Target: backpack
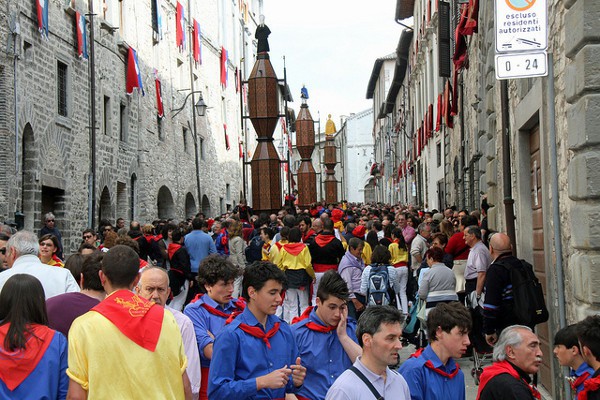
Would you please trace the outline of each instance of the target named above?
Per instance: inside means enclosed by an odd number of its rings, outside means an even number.
[[[248,264],[249,264],[255,261],[262,261],[262,248],[264,244],[263,240],[261,239],[260,235],[256,235],[250,239],[249,243],[245,250],[245,256]]]
[[[383,264],[372,265],[369,276],[367,291],[367,306],[380,305],[394,305],[396,302],[395,292],[391,286],[389,277],[388,266]]]
[[[501,265],[509,271],[512,286],[514,306],[513,311],[515,317],[518,324],[533,327],[538,324],[548,321],[549,315],[544,299],[542,287],[534,272],[532,265],[526,261],[521,259],[519,266],[510,265],[500,262],[495,262]]]

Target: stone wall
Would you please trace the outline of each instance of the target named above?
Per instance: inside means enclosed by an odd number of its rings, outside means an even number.
[[[150,0],[123,3],[124,28],[109,30],[101,14],[95,18],[96,92],[96,221],[100,216],[114,222],[119,217],[149,222],[160,215],[182,219],[204,208],[211,217],[221,212],[221,204],[235,206],[242,191],[242,168],[238,153],[238,143],[241,139],[239,94],[236,90],[234,73],[244,47],[248,50],[246,61],[247,76],[254,60],[255,49],[251,36],[239,29],[239,9],[232,3],[209,2],[190,12],[202,26],[202,64],[192,68],[194,90],[201,90],[209,108],[205,117],[196,118],[198,146],[201,138],[203,149],[199,157],[200,195],[203,199],[198,199],[191,97],[187,101],[185,109],[173,119],[171,110],[181,107],[190,91],[189,46],[182,53],[175,47],[175,2],[163,1],[163,40],[153,41]],[[0,153],[5,165],[0,174],[0,220],[13,219],[15,211],[25,212],[25,228],[37,230],[41,227],[42,213],[51,209],[57,216],[57,226],[63,233],[67,254],[78,246],[81,232],[88,224],[88,205],[90,158],[89,62],[77,58],[74,11],[87,12],[87,1],[73,1],[70,9],[61,1],[49,1],[50,36],[46,41],[38,32],[35,4],[11,0],[0,12],[6,22],[5,10],[16,12],[21,26],[20,44],[21,56],[18,61],[18,97],[19,138],[18,165],[15,164],[14,106],[12,84],[14,78],[11,58],[1,55],[0,67]],[[128,45],[136,49],[145,93],[125,94]],[[59,116],[57,110],[57,62],[65,63],[68,73],[68,117]],[[230,52],[228,88],[222,88],[219,81],[221,46],[226,47]],[[165,117],[159,122],[156,111],[155,68],[161,80]],[[254,32],[256,24],[251,10],[248,32]],[[229,150],[225,144],[224,123],[228,126]],[[0,35],[7,37],[6,24],[1,24]],[[250,143],[254,141],[254,132],[249,130]],[[225,14],[231,21],[222,23]],[[192,39],[188,30],[187,41]]]

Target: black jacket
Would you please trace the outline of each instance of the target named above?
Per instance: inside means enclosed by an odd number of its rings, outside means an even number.
[[[483,332],[486,334],[498,333],[508,326],[514,325],[518,323],[513,313],[514,303],[512,299],[512,288],[510,276],[510,271],[502,265],[496,262],[501,260],[504,264],[520,266],[522,261],[510,254],[506,254],[499,257],[491,264],[486,273],[484,306],[483,313]]]
[[[518,372],[522,379],[516,379],[507,373],[500,374],[490,379],[480,394],[479,400],[535,400],[531,390],[528,386],[528,383],[531,383],[531,378],[517,367],[513,365],[516,371]]]

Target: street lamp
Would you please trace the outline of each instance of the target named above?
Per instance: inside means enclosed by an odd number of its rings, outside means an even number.
[[[192,91],[185,97],[183,105],[179,108],[171,110],[173,114],[172,113],[172,118],[179,114],[185,107],[188,99],[191,95],[195,94],[199,94],[199,98],[194,107],[198,116],[205,116],[206,111],[208,107],[203,98],[202,91]]]

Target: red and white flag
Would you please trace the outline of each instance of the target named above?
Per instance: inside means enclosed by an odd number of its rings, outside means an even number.
[[[159,118],[163,118],[164,116],[164,110],[162,98],[162,88],[160,78],[158,77],[158,73],[156,69],[154,70],[155,80],[156,95],[157,107],[157,114]]]
[[[181,52],[185,47],[185,12],[183,7],[180,2],[177,2],[176,9],[176,44]]]
[[[197,65],[202,64],[201,47],[201,35],[200,24],[193,18],[193,58]]]

